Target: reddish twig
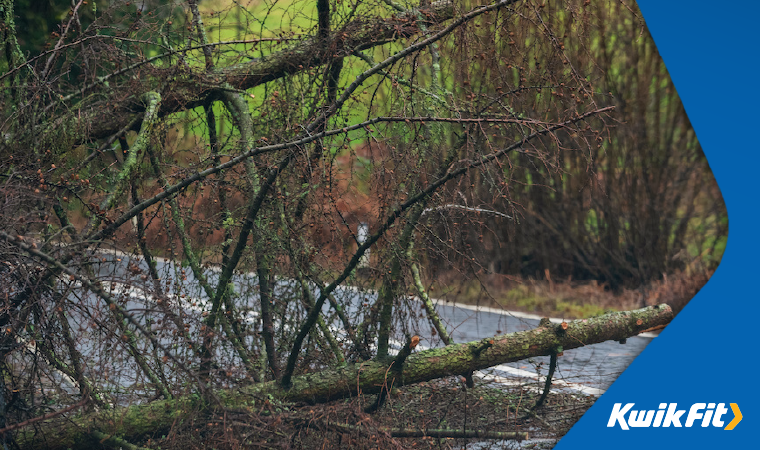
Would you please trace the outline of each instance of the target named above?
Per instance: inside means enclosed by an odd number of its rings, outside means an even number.
[[[7,426],[4,428],[0,429],[0,436],[8,432],[25,427],[32,424],[50,419],[66,413],[83,406],[89,401],[89,398],[84,398],[79,402],[57,411],[52,412],[11,425]]]

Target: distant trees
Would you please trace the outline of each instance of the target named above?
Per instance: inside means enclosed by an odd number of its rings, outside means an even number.
[[[0,311],[0,358],[5,386],[1,416],[16,423],[45,414],[47,405],[71,405],[83,398],[103,409],[144,398],[174,399],[194,390],[208,396],[215,388],[272,380],[282,389],[290,389],[297,374],[373,358],[383,365],[391,361],[394,341],[410,344],[415,325],[407,319],[423,312],[446,335],[431,306],[409,301],[409,293],[427,298],[425,279],[433,265],[529,274],[544,269],[563,275],[643,282],[675,267],[678,251],[710,251],[689,236],[701,226],[719,226],[724,213],[707,209],[718,193],[710,191],[705,163],[651,44],[634,44],[629,13],[569,0],[558,5],[512,0],[485,3],[277,1],[218,6],[213,2],[74,2],[57,31],[35,53],[21,46],[13,1],[1,0],[0,185],[0,281],[6,292]],[[634,58],[648,84],[620,72]],[[373,254],[367,270],[358,268],[368,250]],[[359,238],[358,224],[369,223],[369,235]],[[64,378],[74,390],[50,388]],[[646,115],[631,132],[626,121]],[[627,45],[618,51],[611,36]]]
[[[467,82],[461,88],[462,101],[471,101],[474,108],[489,105],[500,90],[545,84],[553,87],[546,90],[519,89],[511,94],[511,106],[526,115],[548,115],[586,101],[587,91],[570,88],[566,79],[555,76],[569,71],[584,78],[595,94],[596,105],[617,108],[608,127],[581,151],[571,133],[558,133],[542,138],[543,144],[564,149],[537,162],[534,154],[519,153],[510,158],[504,187],[482,173],[472,177],[471,187],[460,189],[463,201],[472,206],[491,205],[495,210],[507,212],[516,219],[504,221],[500,216],[449,210],[437,214],[433,235],[454,241],[456,250],[444,250],[437,262],[452,258],[473,264],[473,270],[542,278],[549,272],[554,279],[598,280],[612,287],[636,287],[676,271],[696,271],[714,268],[720,260],[727,233],[727,217],[722,198],[664,64],[635,6],[619,2],[544,2],[539,15],[522,12],[520,26],[514,26],[506,45],[485,26],[473,31],[465,42],[441,59],[442,65]],[[492,61],[509,61],[515,70],[507,77],[483,68],[483,50]],[[477,146],[494,137],[483,132]],[[551,29],[551,39],[536,38]],[[453,221],[467,226],[450,227]],[[501,189],[509,195],[493,195]]]

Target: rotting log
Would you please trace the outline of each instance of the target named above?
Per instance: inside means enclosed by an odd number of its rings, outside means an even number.
[[[228,392],[219,392],[218,396],[225,407],[242,408],[253,405],[257,398],[270,396],[283,401],[298,402],[321,402],[353,396],[359,393],[378,393],[385,387],[397,387],[488,368],[497,365],[612,340],[620,341],[649,329],[667,324],[674,318],[671,308],[666,303],[637,310],[611,313],[592,318],[572,321],[558,325],[545,322],[533,330],[511,333],[481,340],[422,351],[407,357],[402,370],[389,370],[391,362],[369,361],[342,368],[332,369],[293,377],[291,389],[284,389],[275,382],[262,383]],[[194,395],[107,411],[89,413],[83,416],[47,421],[38,427],[17,436],[17,441],[22,449],[97,448],[105,444],[92,436],[116,436],[131,442],[148,437],[159,436],[205,406],[199,397]]]

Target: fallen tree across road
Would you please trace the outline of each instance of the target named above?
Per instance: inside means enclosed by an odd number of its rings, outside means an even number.
[[[245,408],[256,404],[257,400],[270,398],[286,402],[321,402],[363,394],[377,393],[390,387],[398,387],[487,368],[500,364],[553,353],[611,340],[622,340],[640,333],[645,330],[667,324],[674,317],[668,305],[663,304],[632,311],[610,313],[596,317],[559,324],[545,324],[532,330],[496,336],[492,338],[428,350],[386,362],[370,361],[293,377],[290,389],[284,388],[275,381],[253,385],[230,392],[224,391],[216,393],[222,407],[229,408]],[[22,449],[90,448],[94,445],[114,445],[124,447],[126,443],[164,434],[198,411],[215,406],[205,403],[197,394],[106,411],[94,412],[78,417],[57,418],[17,436],[17,442]]]

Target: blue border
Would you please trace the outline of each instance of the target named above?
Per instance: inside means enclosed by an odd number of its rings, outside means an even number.
[[[760,217],[758,213],[760,188],[760,158],[757,138],[760,82],[760,1],[731,2],[639,0],[638,4],[679,93],[725,199],[729,216],[729,239],[722,262],[710,281],[658,338],[643,352],[558,444],[557,449],[591,448],[640,449],[661,448],[758,448],[756,430],[760,427],[756,362],[759,356],[755,344],[760,336]],[[686,409],[697,402],[738,403],[744,419],[731,431],[714,428],[641,428],[624,431],[620,427],[606,428],[614,403],[637,403],[635,409],[656,409],[661,402],[678,402],[678,409]],[[730,411],[725,417],[730,421],[733,416]]]

